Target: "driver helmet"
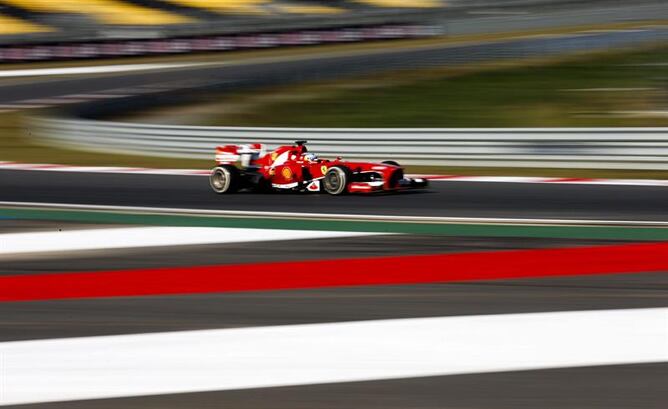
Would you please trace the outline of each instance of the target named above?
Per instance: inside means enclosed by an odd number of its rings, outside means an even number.
[[[303,155],[303,160],[309,162],[315,162],[318,160],[317,156],[313,153],[307,153]]]

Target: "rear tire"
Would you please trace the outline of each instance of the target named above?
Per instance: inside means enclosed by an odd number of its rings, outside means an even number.
[[[238,190],[240,179],[239,171],[234,166],[220,166],[213,169],[209,179],[210,185],[214,192],[218,194],[234,193]]]
[[[341,166],[332,166],[327,172],[323,180],[323,187],[326,192],[332,195],[337,195],[346,194],[348,185],[350,183],[351,177],[350,171],[346,168]]]
[[[380,163],[387,165],[395,166],[400,167],[399,163],[395,161],[389,160],[385,161],[383,161]]]

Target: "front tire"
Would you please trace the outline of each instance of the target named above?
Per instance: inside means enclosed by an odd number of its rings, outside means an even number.
[[[324,190],[328,193],[332,195],[339,195],[343,194],[347,192],[347,188],[351,178],[350,176],[350,172],[347,168],[340,166],[332,166],[327,172],[323,180],[323,184]]]
[[[234,193],[238,190],[240,178],[238,170],[232,166],[220,166],[213,169],[209,179],[210,185],[214,192],[218,194]]]
[[[389,160],[385,160],[387,161],[383,161],[380,163],[387,165],[395,166],[400,167],[399,163],[395,161]]]

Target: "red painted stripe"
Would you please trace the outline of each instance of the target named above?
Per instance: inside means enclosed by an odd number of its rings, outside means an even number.
[[[550,179],[546,179],[547,182],[552,183],[564,183],[583,182],[593,182],[598,180],[599,179],[587,178],[552,178]]]
[[[535,277],[664,271],[668,271],[668,243],[640,244],[570,248],[488,252],[352,259],[188,267],[10,276],[0,277],[0,301],[17,301],[95,297],[104,297],[199,293],[370,285],[408,284]]]
[[[138,167],[139,168],[115,168],[109,171],[110,172],[112,172],[116,170],[120,170],[124,172],[142,172],[154,170],[155,169]],[[72,167],[75,168],[80,168],[78,167]]]
[[[67,165],[45,164],[38,164],[36,165],[32,165],[31,164],[30,169],[54,169],[59,168],[57,169],[63,168],[67,168],[71,167]]]

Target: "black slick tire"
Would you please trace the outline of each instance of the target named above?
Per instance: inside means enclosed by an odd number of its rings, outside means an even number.
[[[326,192],[332,195],[341,195],[347,193],[347,189],[351,179],[351,174],[348,168],[341,166],[332,166],[326,173],[323,180],[323,187]]]
[[[210,174],[209,181],[211,187],[215,193],[220,194],[234,193],[238,190],[240,182],[240,176],[239,171],[235,167],[227,165],[215,167]]]

